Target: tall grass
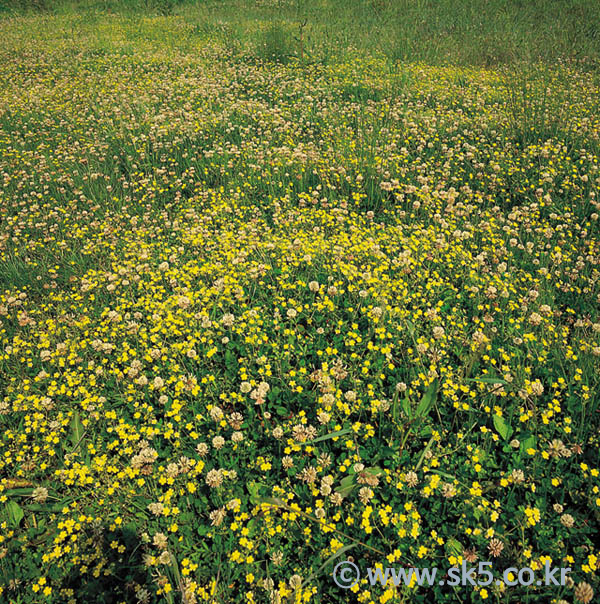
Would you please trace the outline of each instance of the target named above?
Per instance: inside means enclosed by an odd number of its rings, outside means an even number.
[[[307,22],[302,44],[321,60],[343,52],[349,47],[368,52],[384,53],[392,61],[405,60],[490,66],[523,62],[555,62],[561,59],[584,61],[595,67],[600,60],[600,13],[596,0],[315,0],[264,0],[260,1],[232,0],[0,0],[0,11],[15,12],[44,10],[57,12],[74,11],[87,13],[102,11],[174,15],[180,15],[193,24],[210,19],[239,24],[239,45],[255,49],[261,45],[280,59],[301,54],[298,35],[289,35],[289,28],[299,33],[302,22]]]

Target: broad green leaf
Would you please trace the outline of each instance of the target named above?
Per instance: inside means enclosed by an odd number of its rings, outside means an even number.
[[[79,413],[77,410],[74,414],[70,423],[70,433],[71,431],[70,441],[75,448],[80,442],[83,436],[84,432],[84,428],[82,424],[80,418]]]
[[[505,441],[509,439],[513,432],[512,427],[508,424],[504,418],[498,415],[494,414],[493,418],[493,422],[494,426],[498,433]]]
[[[272,505],[281,505],[281,500],[279,499],[264,495],[260,493],[262,487],[263,491],[269,489],[268,485],[263,484],[252,481],[246,484],[247,488],[250,495],[250,502],[254,505],[259,505],[263,503],[268,503]]]
[[[435,402],[437,395],[438,379],[436,378],[430,385],[417,407],[415,414],[416,418],[421,418],[426,416]]]
[[[353,475],[347,476],[341,481],[340,487],[336,488],[336,492],[345,497],[350,494],[356,485],[355,484]]]
[[[247,485],[247,489],[250,495],[250,502],[254,505],[258,505],[260,502],[260,497],[259,490],[260,486],[259,483],[253,482],[249,482]]]
[[[32,512],[41,513],[60,513],[64,509],[64,505],[62,503],[54,504],[32,504],[27,504],[27,510]],[[143,516],[146,517],[146,515]]]
[[[11,496],[31,496],[33,492],[34,488],[16,488],[14,489],[10,489],[4,492],[3,494],[10,497]]]
[[[525,452],[527,449],[536,447],[536,440],[534,436],[532,435],[528,435],[521,443],[521,451]]]
[[[6,503],[5,509],[7,513],[8,518],[13,527],[17,527],[24,516],[24,513],[21,507],[14,501],[11,500]]]
[[[418,431],[418,435],[423,438],[431,437],[433,430],[431,426],[427,425],[423,427]]]
[[[280,393],[280,388],[276,387],[274,387],[270,390],[269,395],[269,399],[272,401],[277,401],[279,397]]]
[[[237,371],[238,365],[236,356],[231,349],[227,349],[225,353],[225,363],[227,371],[234,373]]]

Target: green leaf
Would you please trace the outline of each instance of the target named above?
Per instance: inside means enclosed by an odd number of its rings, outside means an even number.
[[[231,349],[227,349],[225,353],[225,363],[227,371],[233,374],[235,374],[237,370],[238,366],[237,360],[236,356]]]
[[[424,438],[431,437],[432,433],[433,435],[433,430],[431,426],[427,425],[421,428],[418,432],[419,437]]]
[[[432,436],[423,451],[415,468],[415,471],[419,469],[427,453],[430,449],[434,441],[436,439]]]
[[[462,556],[464,549],[462,545],[456,538],[451,538],[446,541],[445,547],[447,553],[456,556]]]
[[[440,471],[436,469],[430,469],[429,471],[432,473],[434,473],[445,477],[451,480],[455,480],[457,478],[456,477],[450,474]]]
[[[419,418],[425,417],[429,412],[436,400],[437,396],[438,379],[436,378],[430,385],[417,407],[415,414],[416,417]]]
[[[308,584],[319,575],[322,570],[326,568],[329,564],[356,546],[356,542],[342,547],[333,554],[313,573],[305,579],[302,583],[301,587]]]
[[[5,495],[10,497],[11,496],[23,496],[30,497],[32,494],[34,489],[32,488],[14,488],[16,489],[11,489],[4,492]]]
[[[74,414],[70,423],[70,429],[71,433],[70,440],[73,446],[76,447],[80,442],[83,437],[84,431],[83,423],[82,425],[80,418],[79,413],[77,410]]]
[[[530,448],[535,448],[536,446],[536,440],[534,436],[530,434],[522,441],[521,442],[520,451],[525,452]]]
[[[247,485],[247,489],[250,495],[250,502],[254,505],[258,505],[260,502],[260,496],[259,491],[260,487],[259,483],[253,482],[249,482]]]
[[[351,428],[346,428],[348,429],[339,430],[320,437],[314,439],[310,441],[306,441],[300,444],[304,445],[308,445],[338,437],[342,436],[351,432]]]
[[[13,526],[17,527],[24,516],[24,513],[21,507],[14,501],[10,500],[5,506],[5,509],[7,513],[8,519]]]
[[[350,494],[355,487],[354,479],[354,475],[350,475],[342,479],[340,486],[336,488],[336,492],[345,497]]]
[[[508,424],[504,418],[498,415],[494,414],[493,418],[493,422],[494,426],[498,433],[505,441],[509,439],[513,432],[512,427]]]
[[[273,387],[269,393],[269,400],[273,402],[277,401],[280,395],[281,390],[277,387]]]
[[[393,402],[391,410],[392,421],[393,419],[394,423],[397,422],[399,410],[399,400],[397,399]]]
[[[263,493],[269,489],[268,485],[252,481],[246,484],[247,488],[250,495],[250,500],[251,504],[256,506],[264,503],[268,503],[272,505],[281,505],[282,501],[279,499],[268,496],[261,494],[261,488],[263,491]]]
[[[408,398],[409,397],[406,397],[402,399],[402,409],[405,414],[408,418],[411,418],[412,414],[410,402]]]
[[[36,503],[27,505],[27,510],[32,512],[41,513],[60,513],[64,509],[64,505],[60,504],[34,504]]]

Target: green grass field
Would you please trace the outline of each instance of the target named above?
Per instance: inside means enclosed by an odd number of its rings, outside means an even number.
[[[600,10],[592,1],[346,0],[233,2],[0,0],[0,602],[19,603],[394,603],[431,602],[535,604],[592,603],[600,591],[600,229]],[[368,581],[367,568],[439,568],[432,586]],[[494,580],[488,585],[440,585],[450,567],[490,562]],[[542,584],[508,586],[502,581],[504,569],[530,567]],[[363,577],[346,590],[331,577],[335,566],[350,559]],[[563,585],[543,584],[545,564],[572,569]]]

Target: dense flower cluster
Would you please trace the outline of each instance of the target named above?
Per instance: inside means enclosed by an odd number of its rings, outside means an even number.
[[[57,17],[1,23],[0,150],[0,368],[0,591],[8,600],[38,602],[308,602],[469,601],[590,601],[598,587],[600,511],[599,412],[600,312],[599,88],[596,80],[572,67],[507,73],[419,65],[391,65],[383,58],[362,56],[330,65],[267,64],[230,55],[218,44],[167,45],[186,31],[179,19],[156,19],[168,42],[159,40],[153,21],[130,22],[108,17],[74,39]],[[447,567],[492,558],[499,567],[571,566],[573,580],[564,588],[530,587],[371,587],[365,580],[343,595],[329,576],[340,555],[375,564]]]

